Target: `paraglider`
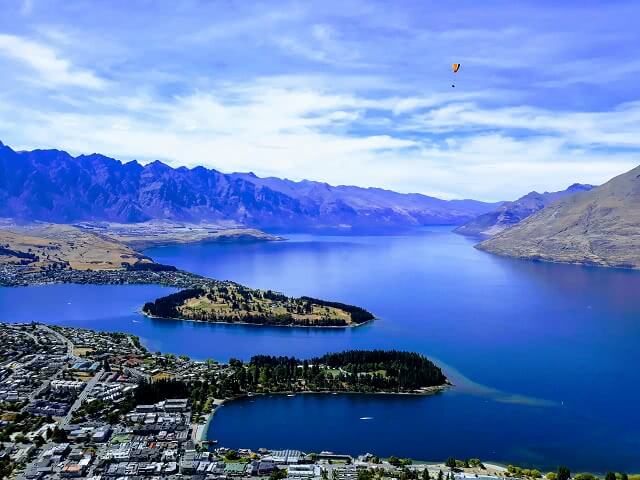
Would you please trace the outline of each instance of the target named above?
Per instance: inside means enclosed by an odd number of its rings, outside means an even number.
[[[460,68],[461,64],[459,63],[453,63],[452,66],[452,70],[454,74],[457,74]],[[455,88],[455,84],[452,84],[452,88]]]

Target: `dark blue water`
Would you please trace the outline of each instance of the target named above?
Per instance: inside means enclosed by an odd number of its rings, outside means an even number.
[[[19,289],[0,289],[0,315],[6,321],[38,320],[71,325],[126,331],[139,335],[151,349],[190,354],[193,358],[247,358],[256,353],[311,355],[349,348],[395,348],[420,351],[440,362],[459,387],[436,397],[309,396],[258,398],[227,404],[216,416],[209,435],[232,447],[290,447],[313,451],[326,449],[356,453],[367,451],[426,459],[470,456],[548,467],[564,463],[581,470],[640,469],[640,413],[636,405],[640,396],[640,272],[525,262],[500,258],[473,249],[471,241],[441,228],[415,235],[392,237],[328,237],[290,236],[291,241],[271,243],[180,246],[157,248],[146,252],[157,260],[210,276],[234,280],[255,287],[276,289],[292,295],[305,294],[363,305],[381,318],[372,324],[355,329],[325,330],[213,325],[146,319],[135,312],[143,302],[168,290],[155,287],[122,287],[65,286]]]

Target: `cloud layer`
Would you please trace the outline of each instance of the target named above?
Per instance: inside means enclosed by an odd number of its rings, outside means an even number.
[[[453,198],[510,199],[532,190],[558,190],[574,182],[599,183],[640,163],[640,91],[635,80],[640,72],[640,55],[634,48],[640,37],[629,18],[640,10],[632,1],[596,8],[580,4],[517,6],[496,2],[479,10],[470,3],[452,14],[442,3],[400,2],[392,11],[382,3],[347,1],[313,6],[307,3],[279,4],[278,9],[239,3],[191,1],[168,10],[169,3],[149,9],[146,1],[131,2],[128,10],[83,2],[40,2],[32,0],[0,20],[0,140],[17,148],[64,148],[76,153],[100,152],[124,159],[163,160],[173,165],[204,165],[226,171],[253,171],[258,174],[413,191]],[[454,60],[463,63],[457,76],[449,68]]]

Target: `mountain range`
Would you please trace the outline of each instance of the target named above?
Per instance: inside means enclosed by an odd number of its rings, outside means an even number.
[[[126,163],[100,154],[73,156],[62,150],[15,151],[0,142],[0,217],[63,223],[83,221],[105,221],[131,223],[159,219],[195,222],[221,222],[229,225],[292,231],[335,229],[351,231],[397,229],[438,224],[458,225],[496,208],[499,204],[468,200],[444,200],[420,194],[404,194],[382,189],[350,186],[332,186],[324,183],[305,180],[297,182],[278,178],[260,178],[251,173],[225,173],[199,166],[194,168],[173,168],[159,161],[143,165],[134,160]]]
[[[454,231],[460,234],[487,238],[495,235],[511,227],[556,201],[579,192],[588,191],[595,187],[591,185],[581,184],[576,183],[564,190],[555,192],[548,192],[540,193],[533,191],[514,201],[505,202],[494,210],[483,214],[456,228]]]
[[[478,248],[497,254],[528,259],[629,268],[640,268],[640,166],[614,178],[601,186],[566,197],[553,203],[514,226],[479,244]]]

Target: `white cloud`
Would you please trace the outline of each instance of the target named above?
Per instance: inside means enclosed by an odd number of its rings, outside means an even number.
[[[352,69],[372,66],[372,63],[363,61],[360,51],[361,45],[357,42],[347,40],[336,28],[327,24],[317,23],[300,32],[274,35],[273,40],[275,45],[289,54],[315,62],[336,66],[342,66]]]
[[[105,81],[97,76],[94,72],[74,66],[69,60],[62,57],[53,49],[37,42],[17,36],[5,34],[0,34],[0,54],[17,60],[37,72],[39,76],[38,82],[43,85],[56,87],[61,85],[81,87],[92,89],[100,89],[107,85]]]
[[[300,2],[274,8],[245,2],[223,10],[214,2],[186,2],[177,7],[113,9],[107,4],[38,3],[24,25],[9,25],[0,37],[3,74],[0,78],[0,140],[18,148],[61,148],[77,153],[99,152],[124,159],[163,160],[174,165],[203,165],[227,171],[254,171],[258,174],[431,193],[446,196],[494,200],[514,198],[532,190],[557,190],[575,182],[600,183],[640,162],[640,101],[632,83],[639,64],[633,49],[638,30],[581,21],[594,14],[581,8],[547,14],[536,8],[503,10],[495,5],[462,7],[467,13],[452,15],[449,8],[406,4],[394,9],[358,0],[342,0],[336,4]],[[452,90],[451,61],[462,61],[463,69]],[[613,9],[607,19],[636,18]],[[100,72],[109,71],[109,81],[87,65],[100,65]],[[568,23],[561,18],[579,18]]]
[[[559,190],[574,182],[599,183],[636,165],[637,151],[606,151],[602,145],[632,145],[633,134],[638,139],[640,107],[636,104],[621,105],[615,112],[552,112],[525,106],[490,110],[470,102],[446,103],[446,97],[396,97],[370,98],[304,87],[276,88],[267,81],[220,86],[212,91],[198,92],[163,101],[148,95],[86,98],[86,104],[72,112],[35,111],[0,103],[0,118],[15,118],[11,125],[5,125],[8,136],[2,140],[19,148],[50,147],[64,148],[76,153],[100,152],[124,159],[138,158],[144,162],[159,158],[173,165],[203,165],[227,171],[247,171],[296,179],[308,178],[338,184],[354,184],[441,195],[451,198],[474,198],[496,200],[515,198],[531,190]],[[517,137],[510,130],[528,128],[530,135]],[[387,120],[392,126],[377,127],[376,119]],[[424,134],[416,135],[415,128],[421,128]],[[371,121],[372,110],[378,116]],[[103,110],[107,101],[109,114]]]
[[[527,106],[496,108],[486,108],[473,103],[452,103],[414,116],[411,121],[400,128],[429,132],[452,133],[461,133],[482,130],[525,130],[534,135],[556,135],[566,143],[587,146],[621,147],[640,148],[640,101],[621,104],[611,111],[597,112],[564,112],[552,111]]]

